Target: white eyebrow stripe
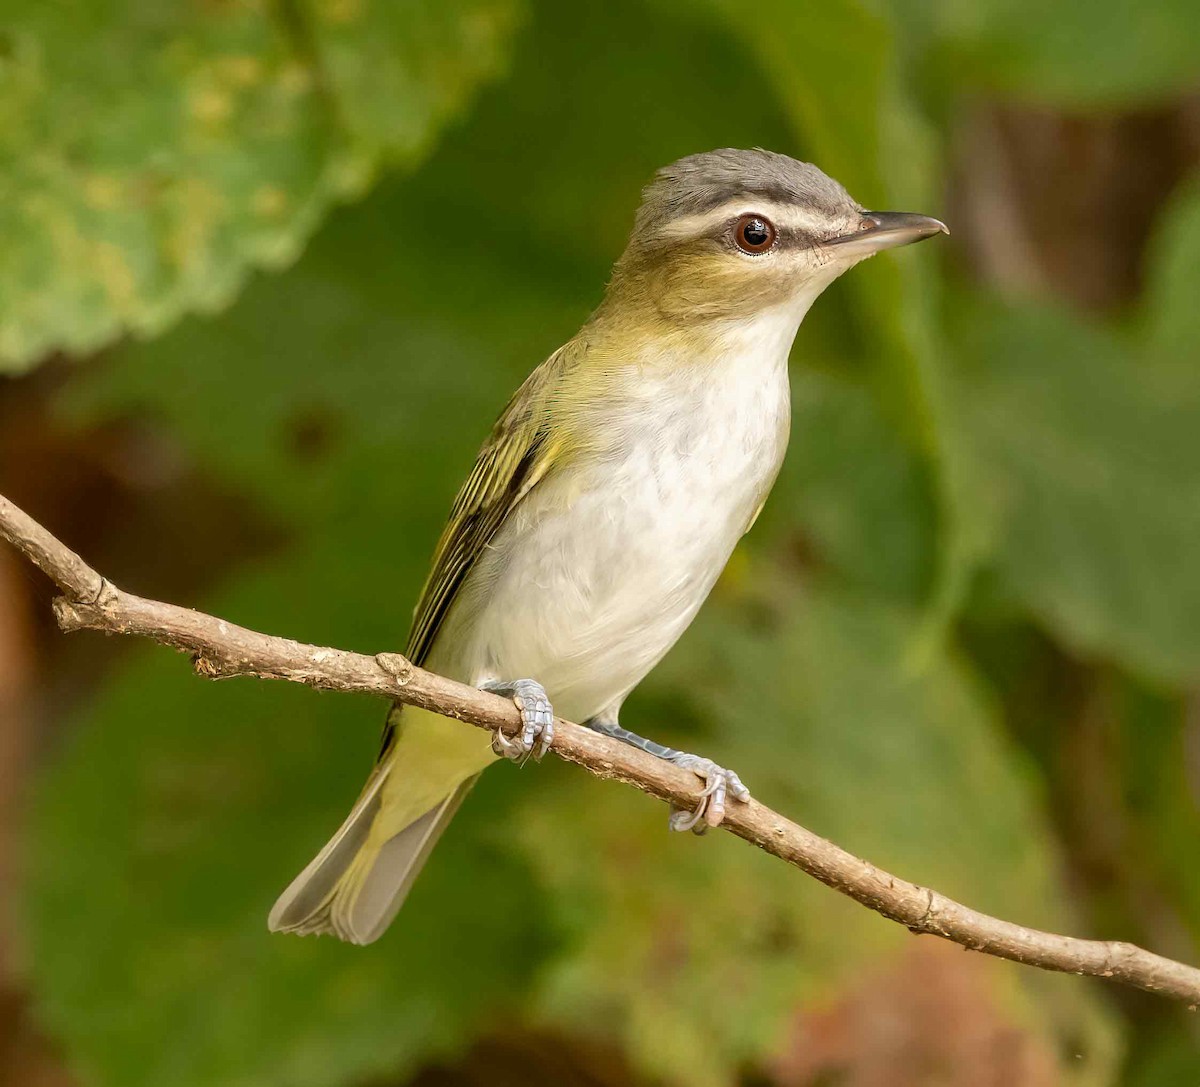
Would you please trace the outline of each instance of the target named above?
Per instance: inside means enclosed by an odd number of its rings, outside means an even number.
[[[829,217],[813,210],[790,204],[784,205],[770,199],[739,198],[724,203],[705,212],[688,216],[666,224],[662,230],[666,237],[680,238],[698,236],[715,232],[743,215],[758,214],[769,220],[779,229],[811,234],[817,234],[830,227]]]

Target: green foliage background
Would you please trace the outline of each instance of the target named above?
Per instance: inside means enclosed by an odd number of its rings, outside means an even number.
[[[199,606],[276,633],[367,650],[398,647],[449,499],[507,393],[586,316],[623,241],[641,184],[659,164],[714,145],[768,146],[819,162],[867,205],[940,211],[943,148],[957,104],[988,93],[1086,109],[1150,102],[1193,83],[1200,6],[1180,0],[1147,9],[1124,3],[945,2],[630,0],[591,6],[509,0],[300,0],[176,5],[77,1],[20,5],[5,31],[0,77],[0,358],[16,372],[57,351],[106,352],[67,383],[61,410],[81,426],[136,414],[166,428],[204,471],[250,502],[288,541],[270,557],[245,563]],[[878,863],[1012,920],[1077,931],[1085,925],[1065,886],[1038,739],[1022,745],[1000,722],[1019,689],[1021,653],[1069,653],[1109,676],[1139,846],[1200,939],[1200,821],[1179,770],[1187,698],[1200,672],[1200,385],[1195,372],[1200,282],[1200,190],[1181,190],[1156,227],[1143,302],[1115,325],[1086,319],[1054,303],[1004,303],[956,280],[933,245],[873,261],[827,292],[803,328],[794,353],[794,442],[775,496],[694,629],[628,707],[630,726],[734,764],[760,798]],[[199,685],[168,653],[137,651],[49,765],[36,791],[25,918],[38,1013],[87,1082],[109,1085],[332,1085],[405,1072],[514,1021],[616,1039],[635,1067],[672,1083],[722,1085],[780,1051],[797,1008],[819,1006],[906,946],[904,933],[724,836],[678,841],[650,802],[557,765],[486,775],[386,939],[369,950],[266,936],[269,903],[341,817],[372,757],[379,706],[257,683]],[[1001,1014],[1061,1057],[1062,1083],[1114,1084],[1129,1037],[1098,986],[995,963],[986,972]],[[1200,1067],[1185,1030],[1166,1014],[1138,1044],[1138,1084],[1196,1082]],[[295,436],[314,419],[328,439],[314,455]]]

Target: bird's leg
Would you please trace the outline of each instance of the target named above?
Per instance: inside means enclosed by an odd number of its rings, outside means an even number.
[[[743,802],[750,798],[749,791],[735,772],[723,768],[706,758],[673,749],[644,738],[621,727],[612,711],[606,711],[585,722],[586,726],[604,735],[612,737],[693,772],[703,781],[705,786],[696,808],[691,810],[673,805],[669,821],[670,828],[677,831],[691,831],[700,834],[709,826],[717,826],[724,816],[726,799],[728,794]]]
[[[554,719],[552,707],[544,687],[535,680],[526,678],[507,681],[485,681],[480,688],[512,699],[521,713],[522,727],[512,738],[506,737],[501,729],[495,729],[492,738],[492,749],[496,754],[522,765],[532,756],[538,762],[549,749],[554,735]]]

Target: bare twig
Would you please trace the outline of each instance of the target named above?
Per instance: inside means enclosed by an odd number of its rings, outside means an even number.
[[[425,671],[398,654],[364,655],[261,634],[196,611],[135,596],[117,589],[21,510],[0,495],[0,533],[57,584],[64,594],[53,607],[63,630],[95,629],[112,634],[139,634],[193,655],[196,672],[211,679],[238,676],[288,680],[327,690],[362,691],[432,710],[485,729],[517,731],[519,714],[509,700]],[[895,877],[752,800],[728,803],[723,827],[915,933],[939,936],[976,951],[1046,969],[1113,979],[1194,1004],[1200,1003],[1200,970],[1125,943],[1085,940],[1032,929],[972,910],[932,890]],[[581,726],[557,720],[552,751],[600,777],[622,781],[663,800],[691,807],[698,799],[700,785],[693,774]]]

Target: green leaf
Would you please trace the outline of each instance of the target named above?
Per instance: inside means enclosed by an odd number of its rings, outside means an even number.
[[[1200,295],[1200,182],[1199,178],[1183,188],[1160,216],[1157,230],[1151,244],[1144,306],[1140,330],[1149,356],[1159,369],[1173,369],[1185,383],[1194,380],[1196,351],[1200,338],[1200,313],[1195,302]]]
[[[811,556],[861,590],[916,604],[927,597],[937,551],[935,498],[926,465],[879,406],[870,389],[829,373],[800,369],[793,383],[791,445],[785,467],[750,540],[755,547],[763,540]]]
[[[702,4],[679,4],[680,10],[706,11],[741,42],[748,55],[754,57],[771,83],[780,90],[778,96],[798,136],[819,165],[869,203],[882,195],[885,174],[878,156],[881,134],[879,119],[887,93],[893,34],[888,20],[858,0],[835,0],[806,8],[801,19],[792,4],[777,1],[760,5],[755,19],[747,18],[745,7],[734,0],[707,0]],[[657,0],[669,6],[679,0]],[[803,63],[798,63],[798,50],[802,47]]]
[[[1190,0],[1159,0],[1149,5],[1130,0],[1059,0],[1051,5],[1031,0],[983,0],[969,5],[946,0],[900,0],[895,5],[901,24],[933,39],[934,59],[943,67],[944,93],[960,93],[964,87],[1002,93],[1011,97],[1068,108],[1111,109],[1144,106],[1194,88],[1196,76],[1195,42],[1200,34],[1200,8]]]
[[[1200,536],[1200,391],[1183,369],[1145,357],[1137,344],[1048,308],[964,307],[960,402],[969,430],[980,484],[973,498],[995,524],[994,561],[1002,577],[1033,614],[1077,652],[1116,659],[1145,674],[1170,681],[1187,681],[1200,672],[1200,570],[1195,561],[1195,542]]]
[[[1187,962],[1195,959],[1200,948],[1200,873],[1193,861],[1195,843],[1200,836],[1200,811],[1196,803],[1196,774],[1191,747],[1195,744],[1193,706],[1189,697],[1171,696],[1119,676],[1109,684],[1106,703],[1100,703],[1112,719],[1112,751],[1105,753],[1119,769],[1123,794],[1111,801],[1125,816],[1130,843],[1122,860],[1128,870],[1121,886],[1130,900],[1131,924],[1142,924],[1163,953]],[[1164,918],[1165,910],[1144,911],[1147,886],[1176,912]]]
[[[413,0],[403,5],[354,0],[316,2],[167,5],[74,0],[55,4],[25,4],[7,21],[0,60],[0,228],[6,240],[0,255],[0,368],[20,369],[55,349],[89,352],[127,330],[144,336],[160,332],[188,310],[216,310],[230,301],[254,267],[278,267],[292,261],[332,203],[359,193],[382,157],[412,163],[483,78],[496,74],[515,21],[515,0]]]
[[[1129,1087],[1166,1087],[1193,1082],[1200,1078],[1200,1055],[1186,1023],[1177,1022],[1172,1024],[1156,1025],[1144,1052],[1138,1054],[1139,1059],[1127,1081]]]
[[[1015,754],[1000,742],[988,705],[964,666],[941,654],[918,675],[906,664],[915,616],[824,590],[799,593],[765,563],[754,569],[755,598],[711,603],[622,719],[627,727],[735,767],[759,799],[888,869],[1006,918],[1062,931],[1075,924],[1056,881],[1056,864],[1036,797]],[[783,1045],[795,1009],[823,1005],[864,968],[896,955],[910,935],[773,859],[721,833],[698,839],[667,834],[662,806],[633,800],[625,789],[591,787],[563,774],[555,792],[531,798],[520,822],[566,944],[548,974],[539,1007],[552,1022],[617,1031],[641,1068],[668,1081],[717,1086]],[[1114,1056],[1107,1018],[1079,985],[1009,964],[991,963],[990,989],[1014,1028],[1074,1057],[1062,1070],[1072,1083],[1106,1083]],[[678,730],[680,705],[691,708],[692,730]]]

